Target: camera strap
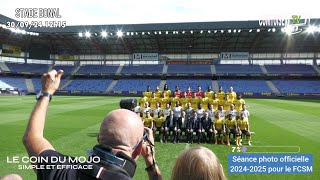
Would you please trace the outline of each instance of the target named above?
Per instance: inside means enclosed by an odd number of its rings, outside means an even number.
[[[136,162],[131,158],[124,153],[123,152],[119,152],[115,154],[111,154],[112,148],[109,146],[101,144],[97,144],[91,151],[89,156],[93,156],[92,157],[96,156],[100,158],[100,163],[98,164],[93,164],[93,169],[90,171],[83,172],[87,174],[98,179],[100,179],[97,177],[103,177],[103,173],[107,170],[114,172],[118,172],[123,174],[129,177],[133,178],[136,168]]]

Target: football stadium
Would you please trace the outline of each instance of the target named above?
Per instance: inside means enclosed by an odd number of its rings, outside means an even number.
[[[110,111],[120,108],[120,101],[124,99],[136,99],[137,104],[132,110],[140,116],[145,126],[154,129],[156,158],[163,179],[170,179],[176,159],[185,149],[200,145],[212,150],[219,158],[227,179],[320,179],[320,173],[320,134],[320,19],[304,19],[297,15],[290,16],[288,20],[263,20],[161,23],[102,25],[75,25],[62,27],[61,23],[52,27],[28,27],[12,28],[10,24],[20,24],[16,19],[0,14],[0,136],[1,140],[0,155],[0,177],[7,174],[16,173],[26,180],[38,178],[27,160],[19,163],[14,160],[28,155],[22,142],[23,135],[36,100],[35,96],[42,91],[41,76],[52,70],[64,70],[58,91],[54,93],[47,112],[44,135],[61,154],[73,156],[87,156],[87,150],[96,144],[100,125],[103,119]],[[297,169],[285,172],[275,169],[248,171],[230,167],[230,157],[234,154],[309,154],[313,155],[312,166],[301,166]],[[133,179],[149,179],[141,156],[137,162],[137,169]],[[269,159],[265,158],[266,163],[274,163]]]

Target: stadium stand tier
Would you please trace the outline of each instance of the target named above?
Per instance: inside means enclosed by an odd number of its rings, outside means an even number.
[[[123,66],[123,68],[121,72],[123,74],[157,74],[162,73],[163,67],[162,63],[161,65],[135,65]]]
[[[88,91],[105,91],[112,81],[111,79],[75,79],[65,87],[64,86],[63,90],[71,90]]]
[[[156,86],[159,86],[160,82],[160,79],[119,79],[117,83],[113,88],[112,90],[115,91],[145,91],[148,85],[150,86],[152,91],[154,91]]]
[[[0,88],[17,88],[20,90],[27,90],[26,84],[25,82],[25,78],[19,77],[0,77]],[[9,87],[8,86],[9,84]]]
[[[229,90],[229,86],[230,88],[232,86],[236,92],[244,93],[247,92],[258,93],[269,92],[273,92],[267,84],[266,81],[262,80],[248,80],[230,79],[225,79],[223,80],[218,80],[218,85],[222,87],[225,92]]]
[[[52,68],[58,71],[59,70],[63,70],[64,72],[64,74],[71,74],[74,67],[75,66],[70,65],[66,66],[68,65],[56,65]]]
[[[282,94],[283,93],[319,93],[320,91],[320,80],[274,80],[272,81]]]
[[[215,65],[217,74],[259,74],[263,73],[259,65],[250,65],[232,64],[217,64],[219,65]]]
[[[203,91],[204,91],[208,88],[206,87],[210,85],[212,86],[212,80],[208,79],[168,79],[166,83],[167,83],[170,90],[173,91],[175,90],[175,86],[179,86],[179,89],[184,92],[186,91],[189,86],[190,86],[192,92],[198,91],[197,90],[198,86],[201,86]]]
[[[112,74],[116,73],[117,70],[119,66],[118,65],[112,66],[96,65],[82,65],[79,70],[78,70],[76,74]]]
[[[170,74],[171,73],[175,73],[192,74],[198,74],[196,73],[203,74],[211,74],[211,65],[168,65],[168,71],[166,71]]]
[[[299,64],[287,64],[283,65],[265,65],[266,69],[267,69],[268,73],[275,74],[317,74],[317,73],[311,65]]]
[[[49,65],[45,64],[34,64],[18,63],[6,63],[11,72],[24,72],[37,73],[41,74],[47,72],[49,68]]]

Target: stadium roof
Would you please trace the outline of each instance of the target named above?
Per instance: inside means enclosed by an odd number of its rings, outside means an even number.
[[[155,24],[130,24],[108,25],[72,26],[68,26],[64,28],[32,28],[25,31],[38,32],[40,36],[32,36],[14,33],[4,28],[0,28],[0,43],[18,45],[26,49],[33,45],[48,46],[53,54],[63,49],[69,49],[76,54],[125,54],[145,52],[170,53],[208,53],[230,51],[265,52],[318,52],[320,48],[320,19],[311,19],[310,24],[316,27],[315,33],[307,33],[307,27],[302,27],[303,33],[289,35],[281,31],[282,27],[276,26],[260,26],[259,21],[238,21],[216,22],[165,23]],[[4,24],[8,21],[15,21],[5,16],[0,15],[0,24]],[[105,31],[108,35],[105,39],[101,35],[101,31]],[[117,34],[119,31],[123,32],[123,36],[118,38]],[[85,36],[86,32],[90,33],[90,37]],[[82,33],[83,37],[79,37],[79,33]]]

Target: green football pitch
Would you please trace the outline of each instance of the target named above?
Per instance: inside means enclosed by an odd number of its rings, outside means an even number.
[[[299,179],[320,179],[320,100],[314,100],[251,99],[246,99],[251,116],[250,120],[251,130],[255,132],[252,138],[252,142],[253,146],[272,146],[275,148],[263,149],[263,151],[275,152],[297,151],[297,148],[276,147],[275,146],[300,146],[300,153],[308,153],[313,154],[313,174],[309,175],[279,175],[275,174],[259,175],[231,175],[227,173],[228,158],[228,154],[232,153],[232,146],[205,144],[200,144],[215,152],[220,159],[227,175],[228,179],[241,179],[245,180],[252,179],[286,179],[290,180]],[[96,143],[96,137],[101,121],[108,112],[114,109],[118,108],[121,97],[97,97],[55,96],[49,107],[45,129],[45,137],[52,143],[56,150],[66,155],[81,156],[86,156],[87,149],[92,148]],[[13,97],[0,97],[0,176],[9,173],[15,173],[19,174],[26,180],[36,179],[35,173],[31,170],[23,170],[19,169],[17,164],[7,162],[7,157],[19,156],[20,157],[27,155],[21,140],[31,111],[36,101],[34,96]],[[192,146],[196,146],[199,144],[188,144],[184,143],[176,144],[169,143],[164,145],[156,141],[156,160],[157,160],[164,179],[170,179],[171,171],[177,156],[185,149]],[[147,179],[142,157],[138,162],[138,166],[134,180]]]

